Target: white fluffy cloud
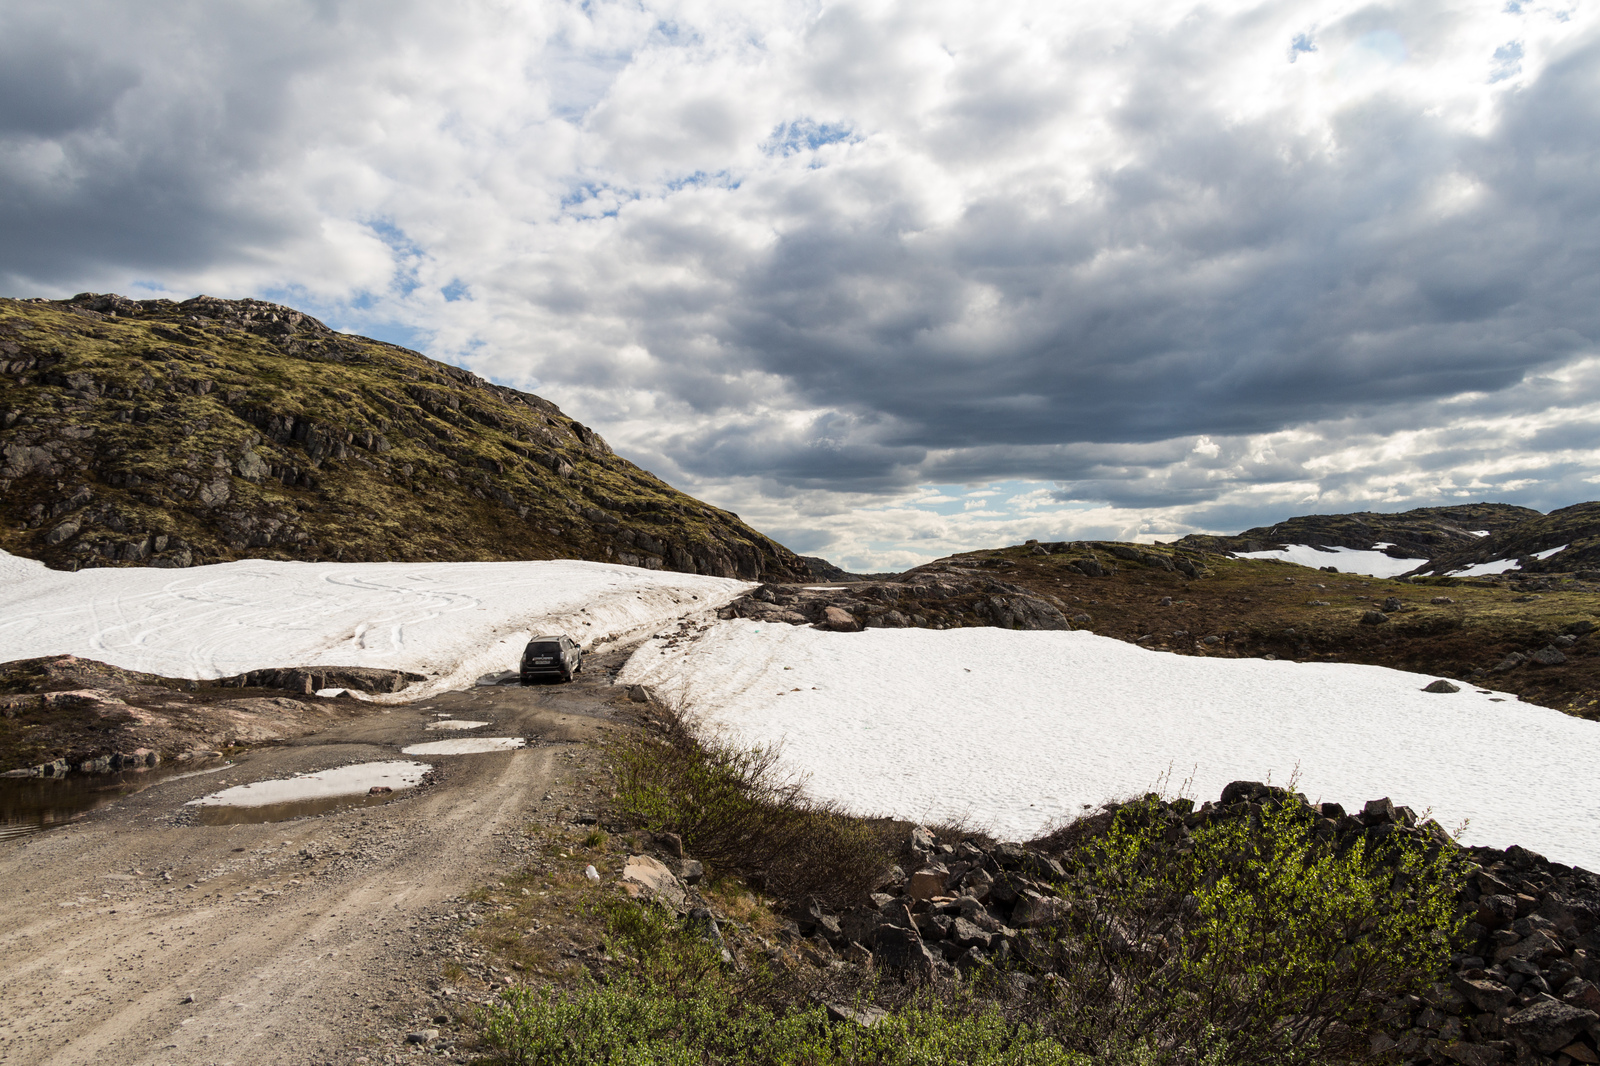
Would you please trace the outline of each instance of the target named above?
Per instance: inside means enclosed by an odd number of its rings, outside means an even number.
[[[341,3],[336,0],[224,5],[16,1],[0,15],[0,284],[15,295],[105,291],[274,297],[549,396],[663,477],[741,514],[794,547],[870,569],[1010,539],[1231,530],[1293,512],[1497,498],[1549,508],[1593,496],[1600,279],[1600,40],[1591,8],[1575,4],[1263,2],[982,7],[934,2]]]

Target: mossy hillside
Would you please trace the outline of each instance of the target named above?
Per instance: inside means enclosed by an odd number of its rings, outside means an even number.
[[[693,499],[611,452],[601,437],[540,397],[487,383],[468,372],[386,343],[336,333],[308,316],[260,301],[130,301],[115,297],[79,297],[72,301],[0,301],[0,548],[63,568],[128,564],[183,565],[243,558],[370,560],[480,560],[573,557],[725,576],[799,578],[805,571],[795,556],[726,512]]]
[[[1080,542],[1064,545],[1023,545],[951,556],[907,574],[947,567],[980,569],[1057,603],[1074,626],[1162,651],[1195,655],[1351,662],[1394,667],[1504,691],[1584,717],[1600,718],[1600,660],[1587,627],[1600,625],[1600,585],[1570,576],[1541,575],[1534,583],[1506,578],[1385,580],[1353,574],[1330,574],[1275,560],[1254,560],[1202,553],[1181,546]],[[1561,650],[1566,661],[1549,666],[1531,660],[1504,667],[1509,656],[1542,650],[1564,635],[1577,640]],[[1093,558],[1105,575],[1091,578],[1080,571],[1084,560]],[[1376,609],[1387,619],[1375,625],[1362,619]],[[1187,562],[1199,576],[1190,576],[1176,567],[1178,559]],[[1391,598],[1400,600],[1401,610],[1381,610]]]

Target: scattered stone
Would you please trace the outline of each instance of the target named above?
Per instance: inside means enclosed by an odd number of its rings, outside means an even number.
[[[824,1005],[829,1021],[836,1023],[850,1023],[870,1028],[888,1017],[888,1011],[873,1005],[854,1006],[833,1002],[826,1002]]]
[[[1567,661],[1567,656],[1553,645],[1547,645],[1546,647],[1535,652],[1529,657],[1533,662],[1546,666],[1551,666],[1563,664]]]
[[[1459,687],[1448,681],[1443,679],[1439,679],[1434,681],[1422,689],[1423,692],[1440,694],[1455,693],[1460,691]]]
[[[629,855],[626,860],[622,876],[623,888],[629,895],[662,901],[681,911],[686,901],[686,893],[671,871],[660,861],[650,856],[640,855]]]
[[[408,1033],[405,1038],[405,1044],[414,1044],[425,1045],[439,1038],[440,1030],[432,1028]]]
[[[837,632],[858,632],[862,628],[859,622],[849,612],[837,607],[829,606],[824,609],[824,617],[818,627]]]
[[[1550,1054],[1558,1052],[1565,1046],[1572,1043],[1577,1035],[1600,1018],[1596,1013],[1557,1000],[1547,1000],[1535,1004],[1511,1016],[1506,1022],[1506,1027],[1541,1053]]]
[[[1364,625],[1377,625],[1386,623],[1389,620],[1387,614],[1375,609],[1367,609],[1361,616],[1360,623]]]

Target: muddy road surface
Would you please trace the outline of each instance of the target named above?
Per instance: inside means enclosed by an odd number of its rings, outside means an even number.
[[[465,1061],[469,1051],[457,1043],[476,1004],[440,975],[444,961],[472,959],[463,935],[473,916],[464,895],[527,859],[526,826],[571,823],[593,800],[580,783],[601,739],[623,714],[623,690],[606,682],[622,655],[594,656],[576,682],[566,685],[480,687],[338,723],[320,734],[251,752],[216,772],[165,780],[61,828],[0,843],[0,1064],[216,1064]],[[286,822],[207,824],[219,809],[186,806],[187,802],[229,786],[354,763],[412,758],[436,769],[431,784]],[[518,750],[458,755],[403,755],[403,746],[469,736],[523,737],[528,746]],[[489,723],[471,731],[426,730],[442,714]]]

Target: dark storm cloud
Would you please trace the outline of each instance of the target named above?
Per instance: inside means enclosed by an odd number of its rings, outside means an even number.
[[[1356,410],[1407,404],[1471,390],[1496,391],[1592,346],[1600,323],[1600,186],[1592,180],[1600,144],[1600,50],[1591,45],[1551,67],[1509,104],[1494,133],[1478,138],[1381,99],[1341,118],[1338,151],[1315,154],[1275,125],[1229,125],[1172,99],[1135,100],[1139,162],[1099,175],[1095,196],[1030,214],[1001,198],[973,203],[956,226],[911,247],[892,214],[871,226],[847,226],[824,216],[786,236],[733,302],[727,340],[814,405],[888,414],[899,429],[883,446],[942,448],[1157,439],[1190,434],[1249,434]],[[952,338],[964,315],[963,291],[978,284],[1000,294],[992,326],[978,341]],[[1443,218],[1434,202],[1441,179],[1476,183],[1471,205]],[[988,469],[990,474],[1052,475],[1025,463]],[[840,478],[860,477],[860,457],[841,455]]]
[[[286,87],[301,66],[314,61],[321,49],[288,40],[290,27],[235,12],[91,4],[70,8],[19,2],[0,15],[0,280],[12,296],[74,290],[90,280],[200,270],[270,252],[318,228],[316,219],[265,193],[258,182],[280,152]]]

